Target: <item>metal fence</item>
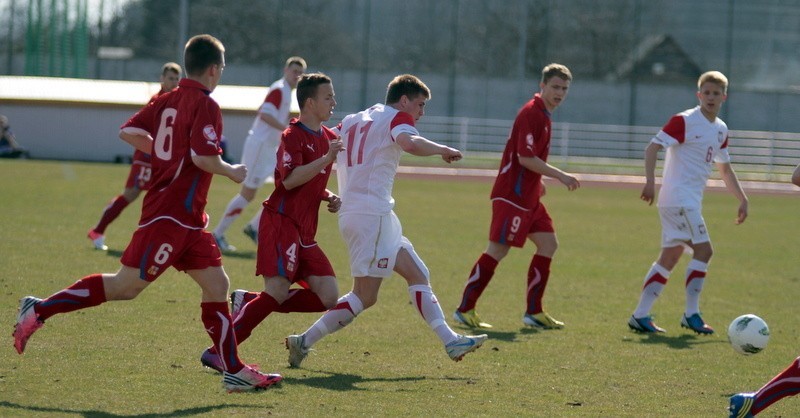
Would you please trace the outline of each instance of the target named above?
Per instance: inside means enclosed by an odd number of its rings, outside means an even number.
[[[644,148],[661,127],[655,126],[628,126],[555,122],[553,126],[550,159],[566,169],[587,173],[642,174]],[[733,130],[729,131],[732,164],[742,180],[766,181],[787,181],[796,165],[800,163],[800,133]],[[419,123],[419,130],[427,137],[462,150],[469,159],[480,160],[499,160],[513,122],[509,120],[425,116]]]

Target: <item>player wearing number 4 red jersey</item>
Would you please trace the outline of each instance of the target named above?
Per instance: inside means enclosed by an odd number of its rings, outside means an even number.
[[[202,288],[201,319],[219,354],[217,360],[223,373],[223,386],[230,391],[262,389],[280,381],[282,376],[264,374],[240,361],[227,302],[229,280],[222,266],[220,253],[211,234],[204,229],[209,219],[204,210],[213,173],[223,175],[238,183],[244,179],[247,169],[242,165],[230,165],[221,159],[220,139],[222,132],[222,119],[219,107],[209,95],[218,84],[224,67],[224,47],[220,41],[209,35],[198,35],[189,40],[185,48],[185,65],[188,77],[181,80],[177,89],[158,98],[138,112],[122,126],[120,137],[138,149],[147,152],[152,151],[152,188],[144,198],[139,226],[122,256],[120,269],[115,274],[92,274],[43,300],[30,296],[22,299],[13,335],[16,350],[22,354],[31,335],[44,325],[44,321],[55,315],[96,306],[108,301],[133,299],[170,266],[189,274]]]
[[[338,295],[338,287],[333,269],[328,259],[315,240],[318,222],[319,207],[322,201],[328,202],[328,212],[337,213],[341,204],[340,198],[326,188],[333,164],[337,155],[343,148],[342,142],[334,132],[321,124],[330,119],[336,103],[333,86],[330,78],[322,73],[304,74],[297,85],[297,99],[301,107],[299,119],[294,119],[283,133],[278,151],[281,160],[275,172],[275,190],[264,203],[258,231],[258,253],[256,274],[264,277],[264,291],[258,294],[250,293],[242,296],[247,302],[235,312],[234,326],[237,342],[241,343],[251,335],[253,329],[273,312],[321,312],[335,305]],[[210,347],[200,357],[204,365],[209,353],[215,353],[216,347]],[[292,283],[299,283],[303,289],[290,289]]]
[[[403,233],[399,220],[393,211],[392,187],[401,155],[404,151],[419,156],[440,155],[447,163],[461,159],[461,153],[457,150],[420,137],[414,122],[423,116],[425,104],[430,97],[430,89],[415,76],[402,75],[394,78],[388,86],[386,104],[377,104],[366,110],[345,117],[338,128],[345,141],[346,150],[337,156],[337,174],[342,203],[339,213],[339,228],[349,250],[351,273],[355,276],[352,291],[337,300],[336,306],[327,312],[302,335],[289,335],[286,340],[290,366],[297,367],[315,343],[325,336],[346,327],[364,310],[375,305],[382,282],[396,272],[407,280],[410,299],[414,307],[440,339],[451,359],[458,361],[482,345],[487,335],[465,336],[456,334],[446,323],[440,306],[431,288],[429,271]]]
[[[530,101],[521,108],[515,120],[503,154],[500,169],[491,193],[492,211],[488,247],[473,267],[464,289],[461,303],[453,315],[457,322],[475,328],[491,328],[490,324],[481,321],[475,310],[477,301],[494,275],[496,266],[507,254],[511,247],[522,247],[529,238],[537,247],[527,274],[526,308],[522,323],[528,326],[549,329],[564,327],[563,322],[556,320],[543,310],[542,300],[549,277],[551,261],[557,248],[558,244],[552,221],[541,199],[545,192],[542,175],[557,179],[571,191],[579,188],[580,184],[575,177],[547,163],[550,145],[551,127],[551,114],[565,99],[572,77],[568,67],[558,64],[550,64],[543,69],[540,90]]]
[[[105,244],[105,231],[108,225],[115,220],[128,205],[138,198],[141,191],[149,190],[150,186],[151,172],[150,153],[136,149],[133,154],[131,167],[123,193],[114,198],[106,207],[97,225],[88,231],[87,236],[92,242],[96,249],[105,251],[109,248]],[[181,68],[177,63],[169,62],[162,66],[160,81],[161,85],[160,91],[151,97],[149,104],[160,96],[176,88],[182,72]]]
[[[657,207],[662,223],[661,253],[658,260],[652,265],[644,279],[639,302],[627,325],[634,331],[649,333],[666,332],[653,322],[650,311],[685,249],[690,249],[694,256],[687,266],[685,278],[686,307],[680,325],[700,334],[713,334],[713,328],[707,325],[700,315],[699,300],[713,250],[702,212],[703,191],[715,162],[727,187],[740,202],[735,223],[740,225],[748,217],[748,200],[730,163],[728,130],[726,124],[717,116],[727,97],[728,80],[721,72],[710,71],[701,75],[697,84],[699,105],[673,116],[651,141],[645,152],[645,165],[646,183],[639,198],[652,205],[655,194],[655,170],[658,154],[661,149],[667,148]]]

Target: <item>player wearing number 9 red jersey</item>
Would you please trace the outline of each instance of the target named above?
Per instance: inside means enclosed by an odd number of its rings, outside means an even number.
[[[202,288],[201,319],[219,354],[217,360],[223,373],[223,385],[230,391],[254,390],[267,387],[281,380],[281,375],[266,375],[240,361],[227,302],[229,280],[222,267],[220,253],[211,234],[204,229],[208,220],[204,210],[208,191],[213,174],[223,175],[238,183],[244,179],[247,169],[241,165],[230,165],[221,159],[220,139],[222,132],[222,120],[219,106],[209,96],[219,82],[224,66],[224,47],[220,41],[209,35],[199,35],[189,39],[185,49],[185,65],[188,77],[180,81],[178,89],[162,96],[141,110],[122,126],[120,137],[138,149],[152,152],[152,189],[144,198],[140,223],[121,259],[122,266],[116,274],[90,274],[67,288],[43,300],[30,296],[22,299],[14,333],[15,347],[21,355],[30,336],[54,315],[96,306],[108,301],[133,299],[170,266],[187,272]]]
[[[105,208],[97,225],[88,231],[87,236],[92,242],[95,249],[106,251],[108,248],[105,244],[105,231],[108,225],[116,219],[128,205],[138,198],[141,191],[145,191],[150,189],[151,168],[149,152],[136,149],[133,155],[130,171],[122,194],[114,198]],[[178,85],[182,69],[177,63],[169,62],[162,66],[161,83],[161,90],[151,97],[150,104],[160,96],[175,89]]]
[[[634,331],[649,333],[666,332],[652,321],[650,311],[686,247],[692,249],[693,257],[687,267],[685,279],[686,309],[680,322],[681,326],[701,334],[711,334],[715,332],[700,316],[699,301],[710,259],[713,253],[710,239],[702,213],[702,201],[704,188],[712,170],[712,163],[716,164],[727,187],[737,198],[740,203],[735,223],[739,224],[745,221],[748,214],[748,200],[731,165],[728,150],[728,130],[726,124],[717,117],[721,107],[727,97],[728,79],[719,71],[710,71],[701,75],[697,83],[699,106],[673,116],[651,141],[645,152],[645,164],[646,182],[640,198],[649,204],[653,204],[655,193],[655,169],[659,150],[667,148],[657,206],[662,224],[661,253],[658,260],[653,263],[644,279],[639,302],[627,325]]]

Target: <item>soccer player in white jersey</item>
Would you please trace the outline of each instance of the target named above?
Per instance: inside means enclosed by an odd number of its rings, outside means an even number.
[[[639,198],[652,205],[655,194],[655,170],[658,153],[661,149],[666,148],[662,182],[657,204],[662,225],[661,252],[659,258],[650,268],[645,277],[639,303],[628,322],[629,327],[635,331],[647,333],[660,333],[666,331],[653,322],[650,310],[687,246],[694,255],[687,267],[685,278],[686,308],[680,325],[701,334],[713,334],[714,330],[700,316],[699,299],[713,251],[709,235],[701,212],[704,188],[715,162],[726,186],[740,202],[735,224],[741,224],[748,217],[748,200],[731,165],[728,150],[728,127],[717,115],[727,96],[728,79],[719,71],[710,71],[699,76],[697,97],[700,105],[673,116],[651,141],[645,152],[646,183]]]
[[[290,335],[286,340],[290,366],[297,368],[309,351],[311,346],[325,336],[341,329],[350,323],[363,311],[376,303],[381,283],[395,272],[406,279],[411,303],[444,344],[447,353],[455,362],[480,347],[488,335],[466,336],[457,334],[447,325],[441,308],[431,288],[429,270],[417,254],[411,242],[404,236],[400,222],[393,209],[392,187],[401,155],[405,152],[419,156],[439,155],[447,163],[462,159],[462,152],[421,137],[414,124],[423,116],[425,104],[431,96],[429,88],[414,75],[398,75],[389,83],[385,102],[344,118],[338,128],[346,149],[337,155],[337,174],[342,205],[339,212],[339,228],[348,248],[354,282],[352,290],[338,300],[336,306],[328,311],[301,335]]]
[[[225,236],[226,231],[234,221],[254,198],[257,191],[265,182],[274,182],[274,173],[276,165],[276,156],[282,132],[288,127],[290,117],[291,99],[291,92],[296,86],[307,67],[305,60],[297,55],[286,60],[282,78],[272,83],[266,97],[257,114],[250,129],[243,148],[241,163],[247,167],[247,175],[239,193],[230,200],[222,217],[213,232],[220,250],[227,252],[237,251],[235,247],[229,244]],[[242,231],[254,241],[257,241],[257,231],[262,208],[255,214]]]

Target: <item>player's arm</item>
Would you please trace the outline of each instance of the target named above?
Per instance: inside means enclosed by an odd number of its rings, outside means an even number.
[[[285,130],[287,126],[279,121],[273,116],[270,114],[262,112],[259,112],[258,115],[260,119],[266,123],[271,127],[281,132]]]
[[[338,153],[344,149],[343,143],[340,137],[335,140],[331,141],[328,152],[323,156],[307,164],[296,167],[290,172],[282,182],[285,188],[289,190],[302,185],[309,181],[323,170],[328,165],[335,161]]]
[[[241,183],[245,179],[247,171],[246,167],[241,164],[236,164],[232,165],[222,160],[221,155],[197,155],[193,153],[192,158],[193,163],[199,168],[207,172],[225,176],[237,183]]]
[[[337,213],[341,206],[341,198],[337,195],[330,191],[331,190],[326,189],[322,200],[328,202],[327,209],[330,213]]]
[[[147,131],[139,128],[130,127],[126,127],[120,130],[119,137],[137,149],[151,155],[152,149],[153,139]]]
[[[399,134],[395,140],[406,153],[418,156],[423,156],[440,155],[445,162],[450,163],[461,159],[462,155],[459,150],[434,142],[423,137],[404,132]]]
[[[653,204],[655,197],[655,170],[659,151],[664,148],[662,145],[654,142],[650,142],[645,151],[645,171],[646,183],[639,198],[651,205]]]
[[[748,209],[749,201],[743,189],[733,168],[730,163],[726,162],[727,163],[718,163],[716,164],[722,178],[725,183],[728,190],[739,200],[740,204],[738,210],[737,219],[735,220],[735,224],[740,224],[744,222],[748,215]]]
[[[580,187],[580,183],[576,177],[553,166],[538,157],[525,157],[519,156],[519,161],[522,166],[529,170],[545,176],[557,179],[567,187],[571,191],[578,189]]]

